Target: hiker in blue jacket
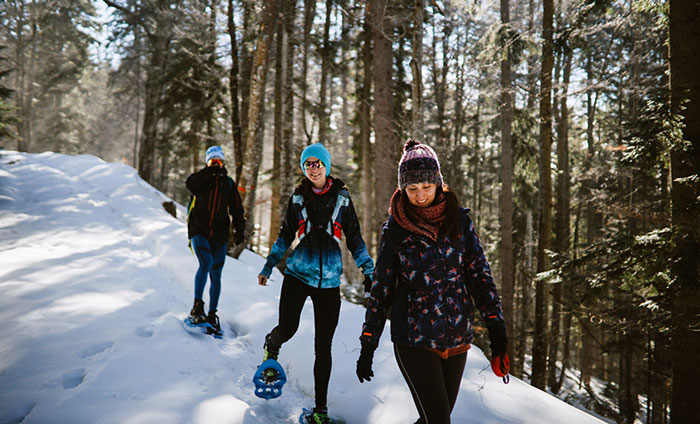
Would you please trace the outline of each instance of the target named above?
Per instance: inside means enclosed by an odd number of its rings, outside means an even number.
[[[341,180],[330,176],[331,164],[331,155],[320,142],[309,146],[302,152],[300,163],[305,176],[295,189],[290,199],[280,231],[263,268],[258,276],[258,284],[265,286],[274,266],[278,264],[294,240],[298,237],[299,243],[287,258],[280,298],[278,324],[265,338],[263,362],[270,358],[277,359],[280,347],[296,333],[305,299],[310,296],[313,302],[315,330],[315,359],[314,370],[316,407],[312,418],[318,422],[329,422],[327,412],[327,392],[331,369],[331,343],[338,321],[340,309],[340,279],[343,270],[340,244],[343,231],[346,237],[346,244],[358,267],[362,269],[367,287],[371,281],[374,265],[361,234],[359,222],[347,188]]]
[[[490,269],[467,209],[459,207],[457,197],[443,185],[438,158],[431,147],[410,139],[405,145],[398,171],[399,187],[392,196],[388,219],[383,228],[374,276],[360,341],[361,351],[356,370],[360,382],[373,378],[372,359],[389,313],[391,313],[391,335],[396,361],[410,390],[420,417],[417,423],[450,423],[450,415],[456,401],[469,348],[473,338],[474,307],[471,297],[488,328],[491,344],[493,372],[505,379],[509,370],[505,325],[501,305]]]
[[[217,332],[221,331],[217,310],[221,289],[221,276],[225,260],[231,222],[229,215],[233,218],[233,225],[235,229],[234,241],[237,245],[243,242],[245,226],[244,211],[236,182],[228,176],[224,163],[224,152],[220,146],[210,146],[206,152],[206,167],[190,175],[186,181],[186,186],[192,196],[188,213],[188,236],[193,250],[199,262],[199,267],[195,275],[194,304],[189,316],[194,324],[210,323]],[[203,295],[208,275],[210,279],[209,302],[209,312],[205,316]]]

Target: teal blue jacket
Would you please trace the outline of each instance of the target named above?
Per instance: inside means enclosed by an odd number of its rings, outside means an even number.
[[[304,194],[304,190],[300,185],[290,198],[285,216],[278,237],[271,250],[260,274],[269,277],[273,267],[277,265],[293,242],[298,239],[298,243],[287,259],[284,273],[295,277],[312,287],[321,288],[335,288],[340,286],[343,267],[340,246],[342,232],[346,237],[346,244],[357,265],[365,276],[372,276],[374,269],[374,263],[368,252],[362,236],[358,219],[348,191],[341,180],[335,178],[330,188],[325,194]]]

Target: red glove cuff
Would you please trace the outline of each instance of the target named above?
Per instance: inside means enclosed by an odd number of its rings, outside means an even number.
[[[505,382],[510,370],[510,362],[507,353],[502,356],[498,355],[491,358],[491,365],[493,372],[499,377],[503,377]]]

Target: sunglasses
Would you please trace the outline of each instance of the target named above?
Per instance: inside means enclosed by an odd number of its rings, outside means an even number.
[[[223,167],[224,162],[220,159],[211,159],[208,163],[209,166],[217,165],[221,167]]]
[[[304,168],[307,169],[320,168],[324,167],[324,164],[319,160],[315,161],[306,161],[304,164]]]

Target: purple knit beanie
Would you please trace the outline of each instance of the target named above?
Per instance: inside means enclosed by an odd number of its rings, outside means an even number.
[[[401,190],[405,189],[407,185],[421,183],[432,183],[441,188],[443,184],[443,179],[441,174],[439,161],[435,152],[430,146],[411,139],[404,144],[403,155],[399,162],[398,173],[398,183]]]

